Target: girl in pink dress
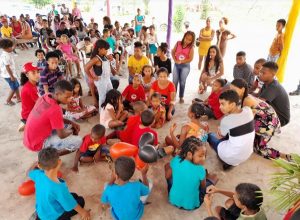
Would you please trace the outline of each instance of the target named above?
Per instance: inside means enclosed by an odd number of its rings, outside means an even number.
[[[67,106],[65,117],[70,120],[73,120],[86,119],[93,116],[97,113],[96,107],[91,105],[87,105],[89,106],[83,104],[81,99],[82,93],[82,88],[80,82],[76,79],[71,79],[71,81],[70,81],[73,87],[73,96],[71,101]]]
[[[73,70],[72,66],[73,62],[76,64],[77,74],[77,78],[81,78],[80,75],[81,70],[80,66],[80,62],[79,57],[75,54],[77,54],[77,48],[73,45],[71,44],[67,35],[63,34],[60,39],[60,43],[58,47],[56,48],[62,51],[64,58],[67,62],[68,63],[67,74],[66,78],[72,77],[72,70]]]

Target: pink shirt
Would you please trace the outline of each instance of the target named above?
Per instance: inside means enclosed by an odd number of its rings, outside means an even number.
[[[39,151],[42,149],[44,141],[51,135],[52,130],[63,129],[64,127],[63,115],[61,107],[58,104],[48,93],[38,99],[27,120],[24,133],[23,144],[29,149],[33,151]]]
[[[176,59],[181,61],[189,58],[189,54],[191,49],[191,47],[187,47],[183,48],[181,44],[181,41],[178,41],[177,44],[175,54]]]
[[[72,11],[73,16],[75,17],[76,15],[77,18],[81,18],[81,13],[79,8],[74,8]]]

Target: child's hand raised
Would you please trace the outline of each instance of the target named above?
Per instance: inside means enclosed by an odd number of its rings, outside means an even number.
[[[173,125],[172,123],[172,126],[170,128],[170,133],[174,133],[175,129],[176,131],[177,125],[175,122]]]

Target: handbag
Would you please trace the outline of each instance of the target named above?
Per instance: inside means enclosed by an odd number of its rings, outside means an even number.
[[[200,42],[199,38],[196,38],[196,46],[199,47],[200,43]]]

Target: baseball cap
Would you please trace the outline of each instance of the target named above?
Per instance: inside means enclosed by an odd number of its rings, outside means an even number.
[[[32,64],[34,63],[31,62],[29,62],[25,64],[24,63],[22,71],[26,73],[30,71],[41,70],[43,69],[41,68],[40,68]]]

